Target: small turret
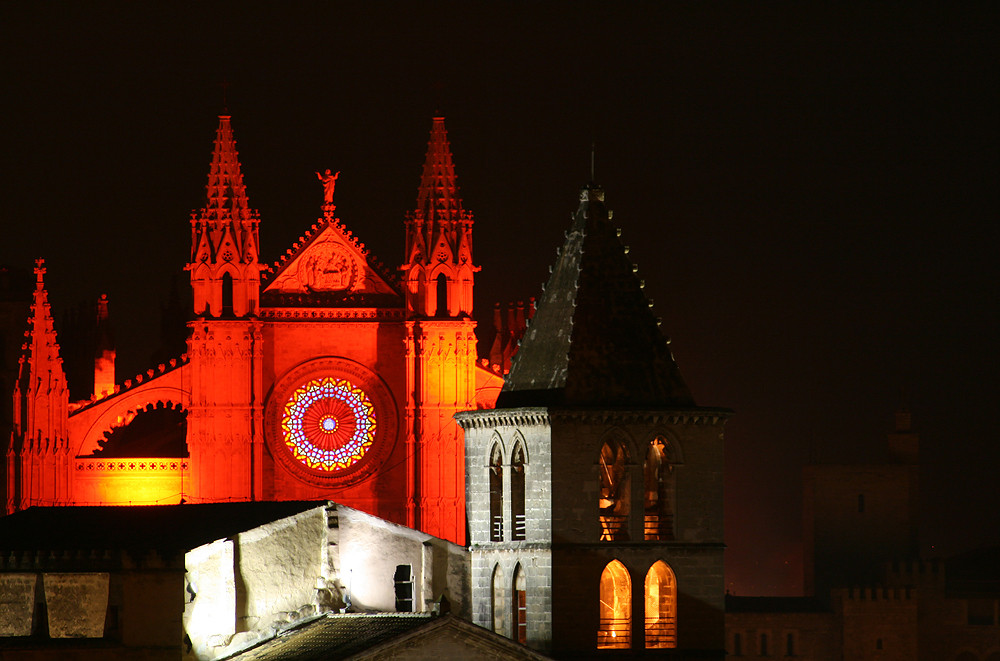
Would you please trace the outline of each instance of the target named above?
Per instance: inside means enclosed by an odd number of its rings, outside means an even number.
[[[101,398],[114,392],[115,382],[115,369],[116,351],[109,316],[107,295],[102,294],[98,302],[96,324],[96,344],[94,360],[94,398]]]

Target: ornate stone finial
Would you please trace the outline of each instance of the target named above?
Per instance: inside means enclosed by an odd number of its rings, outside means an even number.
[[[43,286],[43,277],[47,270],[44,266],[45,259],[41,258],[36,258],[35,263],[34,273],[36,276],[36,288],[40,290]]]
[[[324,206],[332,206],[336,182],[340,172],[332,173],[330,169],[326,169],[323,174],[316,172],[317,178],[322,182],[324,191]]]

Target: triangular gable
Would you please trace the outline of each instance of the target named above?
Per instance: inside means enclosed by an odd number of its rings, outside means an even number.
[[[289,252],[287,257],[279,263],[264,291],[281,294],[332,294],[355,295],[383,294],[400,295],[377,265],[370,260],[367,251],[361,243],[349,233],[337,219],[324,219],[319,222],[297,247]]]
[[[464,659],[472,661],[493,661],[497,659],[528,661],[544,661],[551,658],[503,636],[451,615],[444,615],[432,619],[422,626],[414,628],[364,651],[354,654],[350,658],[360,661],[364,659],[409,658]]]

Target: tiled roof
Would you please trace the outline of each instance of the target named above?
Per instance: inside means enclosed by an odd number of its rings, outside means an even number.
[[[343,659],[424,625],[431,620],[431,613],[396,613],[392,614],[328,614],[282,632],[277,636],[253,648],[228,658],[241,661],[299,661]]]
[[[500,635],[449,614],[437,616],[429,613],[384,613],[350,614],[329,613],[278,633],[275,637],[229,657],[226,661],[329,661],[343,659],[425,658],[436,653],[442,659],[456,658],[495,661],[501,659],[528,661],[545,661],[549,657]]]
[[[535,313],[522,342],[496,406],[502,408],[545,406],[657,408],[695,406],[683,380],[632,263],[605,206],[603,190],[593,185],[581,190],[581,201]]]

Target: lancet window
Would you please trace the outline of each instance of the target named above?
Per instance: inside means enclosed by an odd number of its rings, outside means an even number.
[[[436,316],[448,316],[449,312],[448,301],[448,280],[444,273],[440,273],[437,277],[436,282]]]
[[[669,541],[675,539],[674,522],[675,482],[673,453],[670,441],[662,436],[657,436],[651,441],[647,450],[644,465],[644,539],[648,541]]]
[[[597,649],[627,649],[631,647],[631,580],[625,566],[619,560],[612,560],[603,570],[600,581],[599,627],[597,645]]]
[[[628,456],[626,447],[620,440],[612,439],[603,444],[600,454],[598,467],[600,484],[599,501],[600,541],[629,541],[628,520],[630,506],[630,484],[628,470]]]
[[[526,597],[526,585],[525,574],[520,564],[515,567],[512,583],[512,620],[514,628],[513,633],[513,639],[522,644],[527,644],[527,620]]]
[[[645,648],[650,649],[675,648],[677,644],[677,591],[675,575],[669,566],[662,561],[658,561],[651,566],[645,578]]]
[[[490,516],[490,541],[503,541],[503,479],[502,452],[499,443],[493,445],[491,453],[489,468]]]
[[[492,577],[491,592],[492,623],[493,631],[499,634],[503,635],[504,623],[502,603],[503,603],[503,574],[498,563],[494,568]]]
[[[514,447],[511,460],[511,496],[512,532],[511,539],[516,540],[526,540],[525,487],[525,458],[522,444],[518,441]]]
[[[223,274],[221,282],[221,312],[223,316],[228,316],[234,314],[234,289],[233,276],[227,272]]]

